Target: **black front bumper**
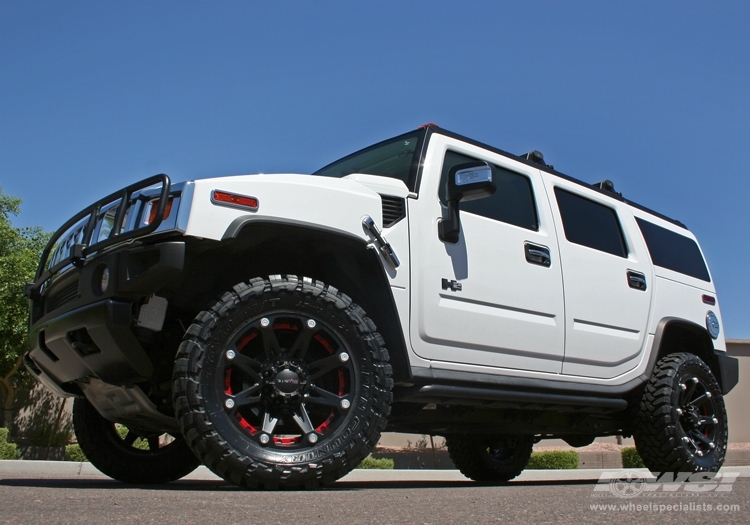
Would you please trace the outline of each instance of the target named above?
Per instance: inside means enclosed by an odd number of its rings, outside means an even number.
[[[129,385],[151,378],[153,366],[146,352],[133,333],[137,303],[155,292],[181,273],[184,262],[185,246],[183,242],[165,242],[158,244],[121,250],[94,258],[82,268],[72,268],[59,277],[59,284],[52,282],[39,300],[32,302],[32,320],[36,318],[30,329],[30,348],[25,360],[27,367],[45,385],[59,395],[76,394],[77,389],[65,384],[89,377],[95,377],[107,383],[118,385]],[[105,293],[97,293],[96,282],[101,279],[101,266],[106,266],[114,282]]]

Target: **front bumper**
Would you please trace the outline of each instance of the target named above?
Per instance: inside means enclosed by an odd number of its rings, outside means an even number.
[[[72,268],[60,276],[59,284],[52,282],[40,299],[32,302],[32,325],[30,329],[30,348],[25,359],[26,366],[44,385],[59,395],[72,395],[78,393],[78,389],[70,386],[73,381],[93,377],[114,385],[130,385],[151,378],[153,366],[146,352],[132,331],[138,302],[157,291],[181,272],[183,267],[185,247],[184,242],[165,242],[158,244],[121,250],[92,259],[82,268]],[[101,266],[105,264],[114,280],[105,293],[97,293],[95,284]]]

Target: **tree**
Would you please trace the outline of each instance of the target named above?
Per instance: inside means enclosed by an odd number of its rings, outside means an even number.
[[[21,200],[4,194],[0,187],[0,385],[5,394],[4,413],[5,425],[9,426],[12,420],[12,411],[17,391],[29,378],[21,364],[25,353],[28,334],[28,302],[24,295],[24,284],[32,281],[43,249],[50,236],[39,227],[14,228],[11,222],[11,216],[17,216],[20,211]]]

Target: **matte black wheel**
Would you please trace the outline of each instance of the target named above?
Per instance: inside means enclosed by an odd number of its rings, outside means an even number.
[[[723,463],[727,447],[728,435],[726,410],[721,390],[710,369],[699,357],[687,352],[667,355],[658,362],[643,394],[633,433],[638,451],[645,465],[653,472],[717,472]]]
[[[533,436],[498,435],[452,435],[445,438],[451,459],[457,468],[467,477],[476,481],[485,482],[505,482],[518,476],[527,465],[533,449]]]
[[[73,420],[76,437],[83,453],[92,464],[103,473],[119,481],[140,484],[158,484],[173,481],[183,477],[197,468],[201,463],[187,446],[182,436],[140,431],[110,422],[100,415],[86,399],[75,399],[73,409]]]
[[[346,296],[320,282],[294,276],[272,276],[267,280],[258,278],[236,286],[208,310],[200,313],[188,330],[177,356],[174,377],[175,408],[187,442],[211,470],[236,485],[265,488],[314,487],[337,480],[359,464],[377,442],[390,412],[392,380],[385,343],[364,311]]]

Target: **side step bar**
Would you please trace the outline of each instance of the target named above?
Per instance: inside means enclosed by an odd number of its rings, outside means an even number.
[[[572,411],[613,412],[624,410],[628,404],[624,399],[583,396],[554,393],[515,391],[487,388],[449,385],[422,385],[402,392],[396,396],[396,401],[450,405],[480,406],[490,408],[505,406],[511,408],[533,408],[527,405],[542,405],[538,408],[547,408],[559,411]]]

